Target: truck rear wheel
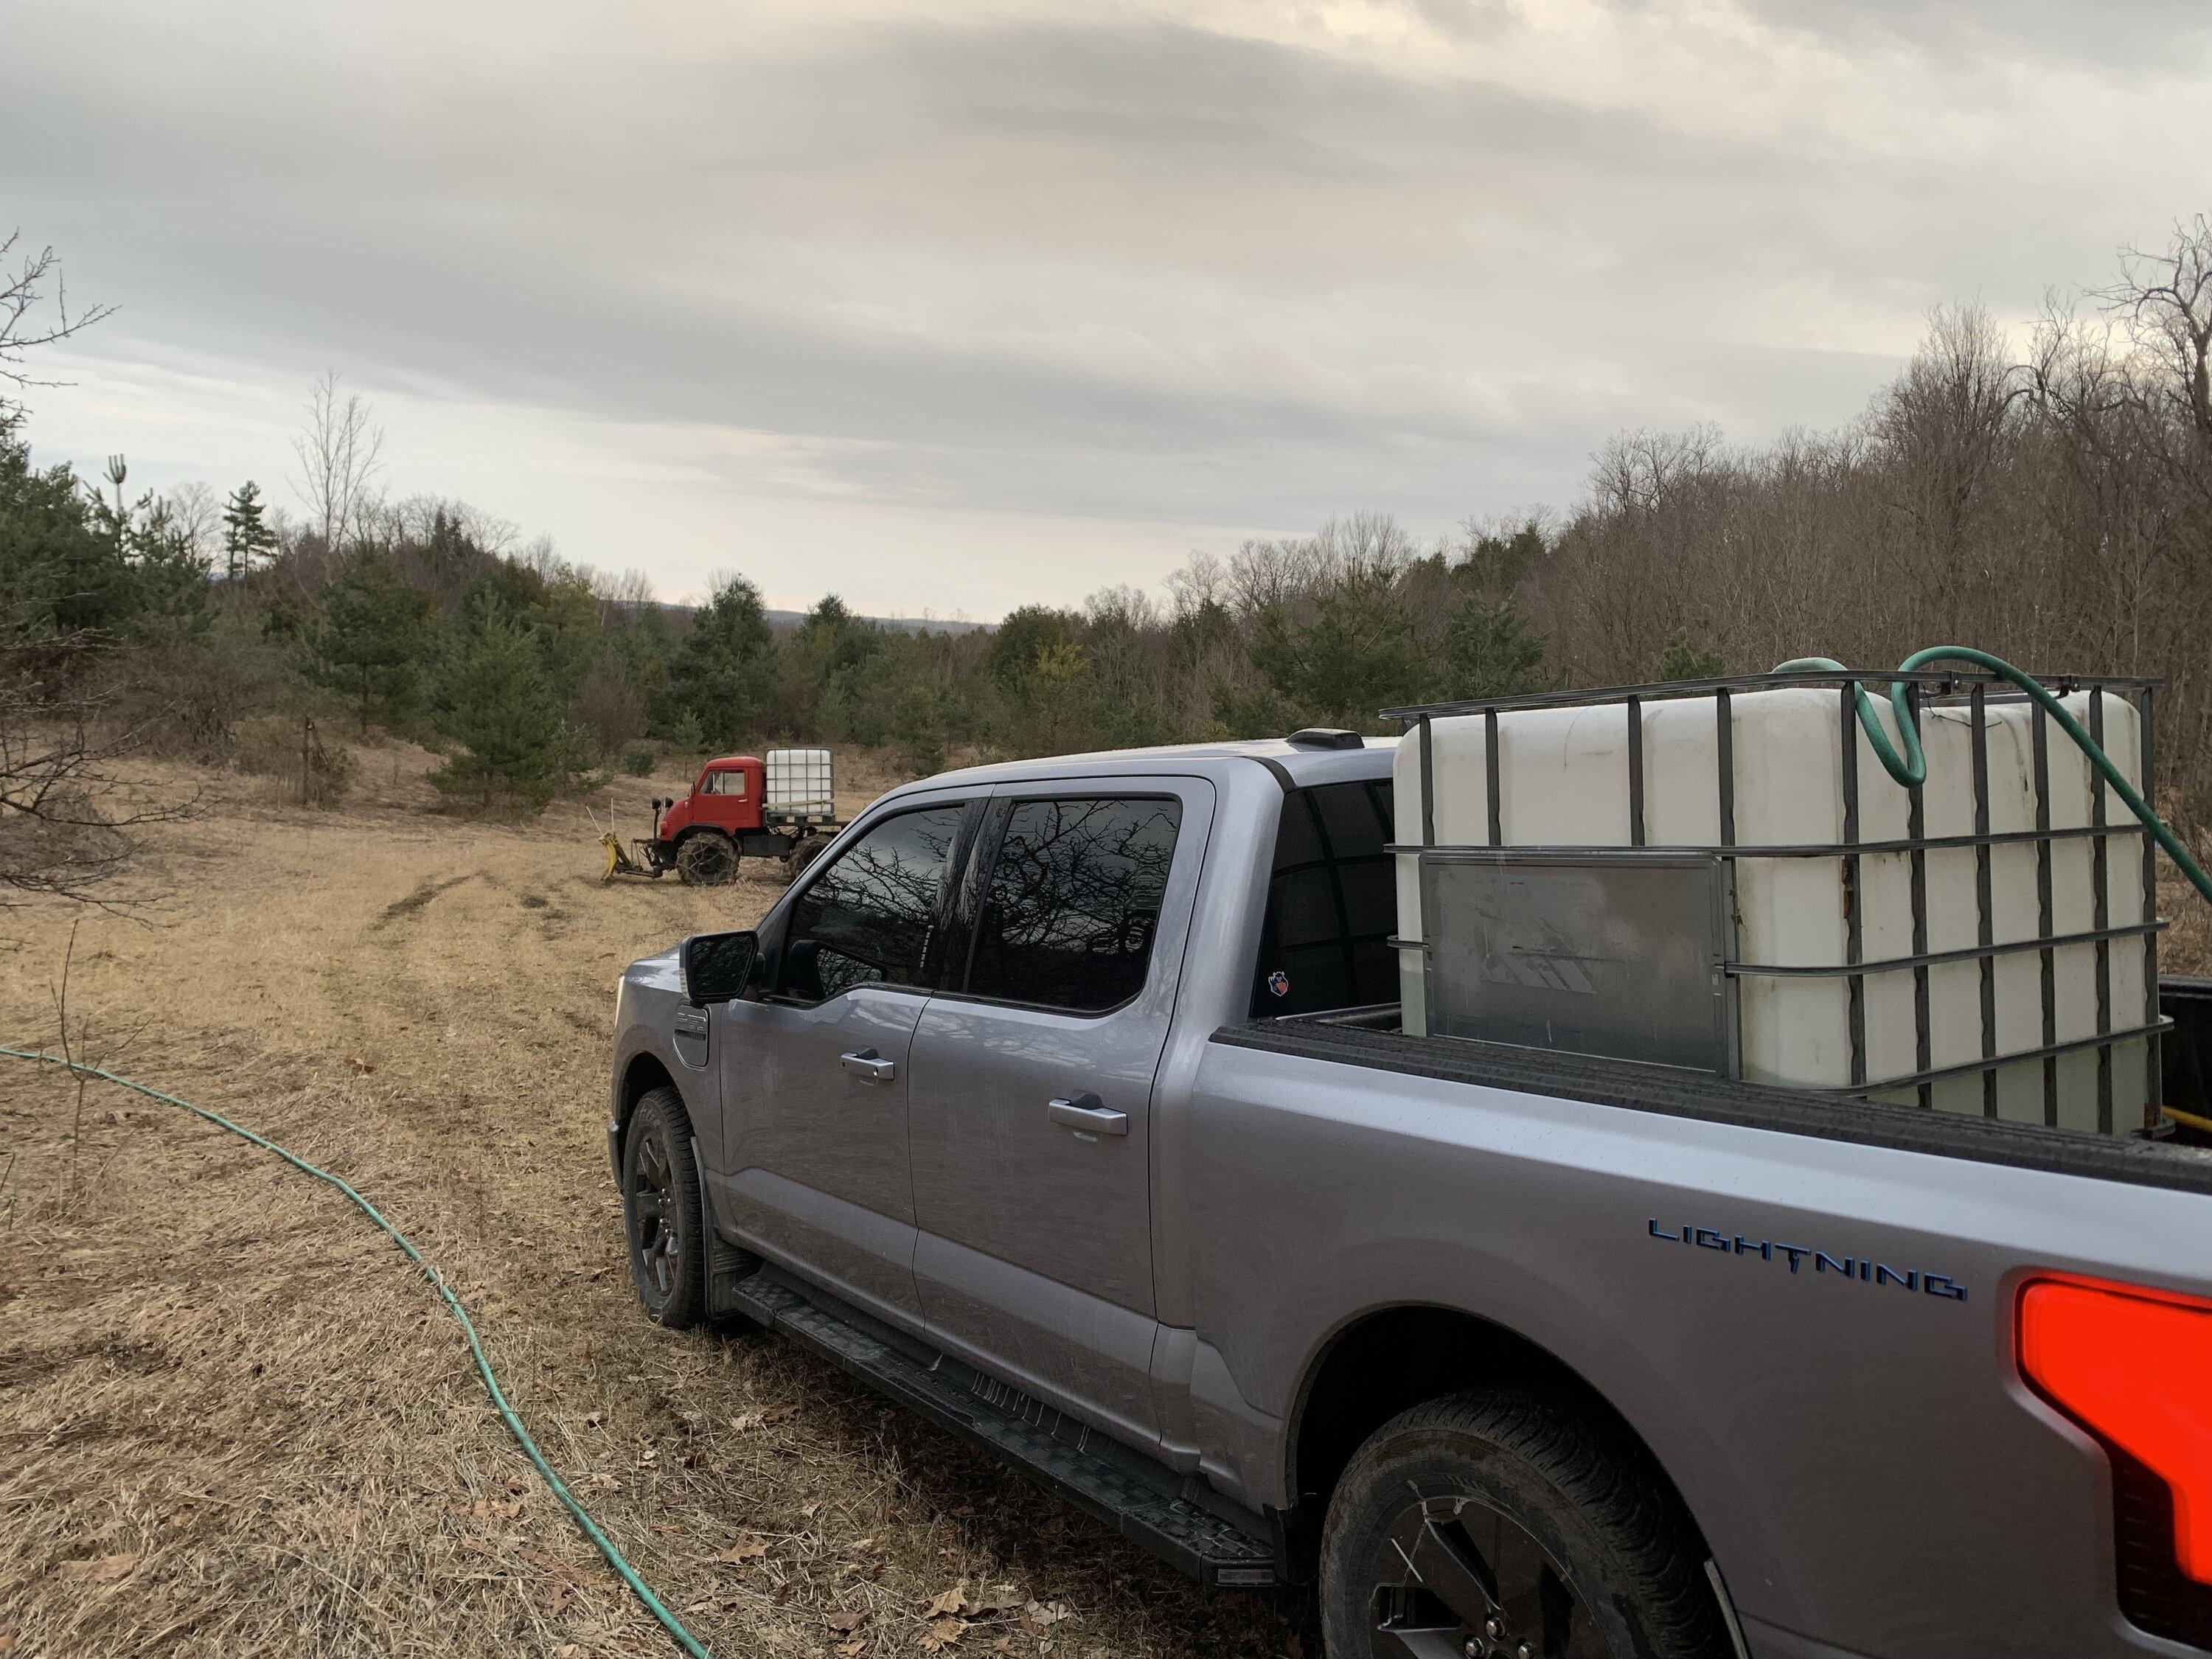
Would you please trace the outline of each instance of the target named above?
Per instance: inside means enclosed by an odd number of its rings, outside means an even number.
[[[648,1316],[662,1326],[681,1330],[696,1325],[705,1312],[705,1260],[707,1249],[698,1171],[692,1154],[691,1127],[679,1093],[672,1086],[647,1092],[634,1111],[625,1140],[622,1184],[626,1238],[635,1286]]]
[[[717,831],[703,831],[690,836],[678,850],[676,860],[679,878],[687,884],[724,885],[735,878],[738,860],[737,847],[728,836]]]
[[[786,855],[785,863],[788,879],[795,882],[830,843],[830,836],[812,834],[801,841]]]
[[[1582,1418],[1535,1397],[1503,1392],[1454,1396],[1415,1407],[1388,1423],[1358,1451],[1340,1480],[1328,1508],[1321,1553],[1321,1608],[1328,1659],[1449,1655],[1476,1659],[1724,1659],[1730,1649],[1687,1522],[1656,1474]]]

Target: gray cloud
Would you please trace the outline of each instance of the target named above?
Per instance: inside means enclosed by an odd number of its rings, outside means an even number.
[[[362,384],[640,426],[696,428],[690,463],[730,499],[824,497],[899,510],[1058,515],[1123,525],[1293,526],[1353,505],[1397,507],[1425,526],[1571,493],[1590,450],[1617,426],[1720,419],[1738,437],[1848,415],[1895,362],[1929,303],[1964,294],[2024,312],[2048,282],[2100,277],[2113,244],[2198,204],[2172,198],[2180,167],[2112,172],[2158,114],[2039,106],[2036,85],[1995,85],[1957,41],[1995,42],[1992,55],[2067,60],[2057,7],[2008,28],[1994,7],[1882,9],[1847,27],[1766,0],[1743,17],[1767,46],[1701,52],[1695,28],[1589,10],[1585,60],[1557,60],[1507,5],[1413,8],[1414,43],[1392,52],[1103,13],[958,26],[843,20],[719,36],[702,13],[656,13],[635,39],[560,13],[382,13],[321,25],[239,0],[218,8],[26,8],[0,70],[0,148],[18,161],[4,213],[66,252],[81,291],[125,305],[94,359],[185,351],[288,387],[330,362]],[[1797,65],[1808,92],[1754,121],[1761,49]],[[2124,78],[2137,18],[2083,59]],[[1900,72],[1891,37],[1910,34],[1924,63]],[[870,553],[854,548],[848,587],[865,588]],[[530,501],[487,503],[535,523]]]
[[[2203,60],[2212,46],[2212,14],[2197,0],[2121,0],[2117,3],[2081,3],[2079,0],[1861,0],[1844,5],[1824,0],[1757,0],[1756,13],[1776,22],[1861,48],[1901,46],[1957,64],[2000,64],[2024,61],[2054,63],[2093,71],[2125,73]]]

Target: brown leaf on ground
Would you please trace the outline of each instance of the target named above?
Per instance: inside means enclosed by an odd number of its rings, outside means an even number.
[[[64,1571],[71,1577],[96,1583],[112,1583],[126,1577],[137,1568],[141,1558],[137,1553],[112,1553],[96,1558],[86,1558],[70,1564]]]
[[[933,1619],[961,1613],[968,1605],[963,1586],[957,1584],[931,1600],[925,1612],[925,1618]]]
[[[739,1539],[720,1553],[715,1559],[723,1562],[743,1563],[764,1558],[771,1548],[769,1540],[757,1535],[748,1535]]]

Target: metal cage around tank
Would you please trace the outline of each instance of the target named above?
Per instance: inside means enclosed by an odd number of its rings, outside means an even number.
[[[773,817],[828,821],[836,816],[833,753],[828,748],[783,748],[765,752],[765,811]]]
[[[1392,844],[1391,853],[1420,855],[1425,872],[1432,855],[1476,855],[1500,866],[1581,860],[1594,867],[1627,854],[1709,854],[1729,870],[1747,860],[1841,860],[1849,892],[1862,895],[1861,860],[1877,854],[1908,854],[1911,950],[1903,956],[1865,957],[1863,902],[1848,905],[1844,963],[1807,966],[1765,965],[1740,959],[1730,932],[1715,964],[1729,990],[1755,975],[1820,977],[1847,981],[1850,1082],[1828,1091],[1850,1094],[1916,1092],[1921,1107],[1931,1106],[1935,1083],[1979,1073],[1984,1116],[1996,1117],[2000,1071],[2040,1061],[2045,1122],[2057,1127],[2060,1056],[2095,1050],[2097,1129],[2115,1133],[2113,1048],[2139,1039],[2146,1044],[2142,1127],[2154,1127],[2160,1116],[2160,1037],[2172,1024],[2159,1013],[2158,937],[2167,923],[2156,914],[2156,843],[2148,829],[2124,810],[2116,822],[2108,811],[2109,788],[2092,773],[2089,823],[2053,828],[2049,758],[2052,722],[2045,709],[1992,673],[1955,670],[1814,670],[1411,705],[1382,711],[1417,747],[1419,842]],[[1498,738],[1500,714],[1519,710],[1612,706],[1625,711],[1628,846],[1504,844]],[[1838,842],[1748,845],[1736,841],[1733,696],[1741,692],[1833,687],[1841,734],[1841,836]],[[1856,685],[1878,699],[1900,680],[1916,714],[1923,700],[1968,706],[1974,831],[1936,837],[1924,833],[1923,785],[1907,786],[1907,834],[1902,839],[1864,840],[1860,834],[1860,751]],[[1650,702],[1711,697],[1714,706],[1719,843],[1656,847],[1646,842],[1644,708]],[[1437,840],[1433,722],[1477,714],[1485,720],[1486,842],[1445,845]],[[2034,829],[1991,830],[1987,711],[1991,702],[2030,702]],[[1869,1079],[1865,981],[1869,975],[1912,970],[1917,1066],[1904,1075]],[[1979,963],[1980,1059],[1940,1066],[1932,1062],[1929,969],[1961,961]],[[1927,854],[1952,848],[1974,849],[1978,939],[1972,948],[1929,951]],[[2160,682],[2144,678],[2070,674],[2033,677],[2058,697],[2087,692],[2088,734],[2102,744],[2108,698],[2125,698],[2138,720],[2142,796],[2154,802],[2154,696]],[[2040,953],[2041,1045],[1997,1052],[1996,959],[2028,951]],[[2037,934],[1996,941],[1992,891],[1992,848],[2022,842],[2036,847]],[[2094,897],[2092,928],[2059,935],[2053,923],[2052,845],[2081,837],[2091,841]],[[2078,945],[2095,947],[2096,1030],[2090,1036],[2058,1039],[2056,951]],[[2110,915],[2113,842],[2140,843],[2142,921],[2114,925]],[[2113,951],[2133,949],[2143,952],[2143,1007],[2124,1011],[2113,1006]],[[1423,940],[1393,939],[1401,951],[1436,951],[1425,926]]]

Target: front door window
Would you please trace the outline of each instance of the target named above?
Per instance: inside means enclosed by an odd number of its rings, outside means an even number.
[[[964,807],[954,805],[902,813],[879,823],[808,884],[793,906],[780,992],[800,1001],[818,1002],[862,984],[924,988],[933,975],[945,879]]]

